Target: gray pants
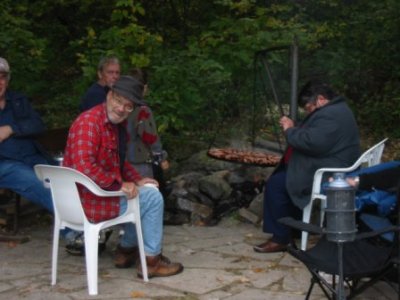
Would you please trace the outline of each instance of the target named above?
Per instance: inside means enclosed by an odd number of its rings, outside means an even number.
[[[152,164],[150,163],[132,163],[133,166],[139,174],[143,177],[147,177],[154,178],[153,170],[152,168]]]

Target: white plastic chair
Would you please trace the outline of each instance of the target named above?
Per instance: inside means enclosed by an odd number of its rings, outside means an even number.
[[[313,204],[316,199],[320,199],[321,203],[320,204],[321,208],[320,213],[320,224],[322,227],[323,223],[326,205],[326,195],[321,193],[321,185],[324,173],[333,173],[337,172],[346,173],[352,172],[360,167],[368,167],[376,165],[380,163],[382,155],[387,139],[386,137],[385,139],[376,144],[364,152],[352,166],[345,168],[323,168],[319,169],[315,172],[314,177],[310,202],[303,210],[303,222],[310,223],[311,215]],[[308,238],[308,232],[303,231],[301,238],[301,250],[306,250],[307,246]]]
[[[79,171],[66,167],[43,165],[35,165],[34,169],[38,178],[44,182],[45,186],[50,188],[52,196],[54,208],[54,228],[52,258],[52,265],[51,284],[56,285],[59,238],[60,229],[69,228],[80,231],[84,231],[85,251],[86,266],[89,295],[98,295],[98,238],[100,230],[106,228],[122,223],[133,222],[136,228],[143,276],[144,281],[148,281],[147,265],[145,257],[140,215],[139,198],[129,199],[127,209],[124,214],[113,219],[97,223],[93,223],[89,222],[84,212],[76,184],[78,183],[89,189],[93,194],[103,197],[116,197],[125,196],[125,193],[121,191],[106,191],[102,189],[91,179]]]

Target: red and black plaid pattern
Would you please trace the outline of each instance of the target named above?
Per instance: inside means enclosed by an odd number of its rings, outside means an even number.
[[[121,187],[122,181],[127,181],[136,182],[142,178],[133,167],[127,162],[124,163],[123,173],[121,175],[120,166],[120,161],[118,147],[118,126],[109,122],[106,113],[106,105],[103,103],[83,113],[75,120],[70,128],[63,163],[64,166],[73,168],[87,175],[93,180],[102,188],[108,190],[117,190]],[[79,189],[84,209],[88,219],[92,222],[98,222],[116,217],[119,213],[119,198],[115,197],[104,198],[96,196],[80,185]]]

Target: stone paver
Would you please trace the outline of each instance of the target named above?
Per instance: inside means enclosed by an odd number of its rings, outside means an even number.
[[[182,262],[185,267],[184,273],[171,277],[153,278],[147,284],[137,277],[134,269],[116,269],[113,265],[113,251],[117,243],[117,229],[108,244],[107,249],[99,258],[99,296],[88,296],[84,258],[71,256],[64,251],[62,241],[59,256],[59,269],[56,286],[50,286],[52,231],[52,226],[47,224],[36,225],[31,228],[22,228],[31,237],[31,241],[24,244],[0,243],[0,299],[41,299],[64,300],[93,299],[127,299],[198,300],[287,299],[291,300],[304,299],[310,280],[310,274],[301,263],[286,253],[264,254],[255,253],[251,246],[265,240],[265,236],[260,229],[250,224],[227,218],[215,227],[165,226],[164,254],[173,260]],[[397,299],[396,292],[385,283],[381,282],[355,299]],[[312,294],[312,300],[326,299],[321,290],[316,286]]]

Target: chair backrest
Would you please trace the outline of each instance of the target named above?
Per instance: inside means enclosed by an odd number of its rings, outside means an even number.
[[[358,167],[364,165],[368,167],[376,165],[380,163],[381,161],[382,155],[384,150],[385,144],[388,138],[386,138],[381,141],[365,151],[356,162],[356,163],[353,164]]]
[[[323,168],[319,169],[315,172],[312,190],[312,194],[311,198],[318,198],[321,193],[321,186],[322,182],[323,174],[327,172],[331,173],[336,172],[348,173],[356,170],[361,167],[370,167],[379,164],[381,161],[381,159],[386,142],[388,138],[386,138],[381,141],[368,149],[362,154],[352,166],[345,168]]]
[[[45,165],[35,165],[34,169],[38,178],[44,182],[45,186],[50,188],[55,212],[61,220],[63,220],[73,224],[82,225],[84,222],[85,217],[76,183],[81,183],[86,186],[88,182],[91,185],[95,184],[92,180],[83,174],[73,169],[65,167]]]

